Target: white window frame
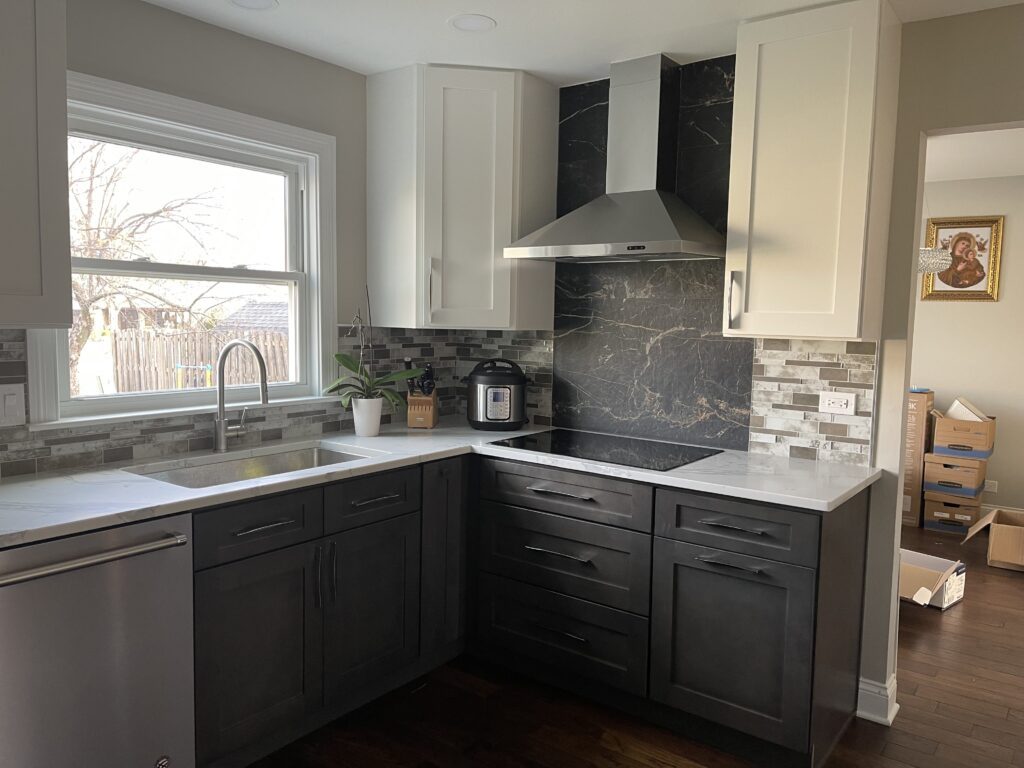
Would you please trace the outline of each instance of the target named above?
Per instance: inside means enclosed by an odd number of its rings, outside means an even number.
[[[117,264],[117,274],[194,277],[199,273],[227,282],[285,283],[293,286],[292,323],[301,341],[291,351],[298,381],[270,385],[270,401],[319,398],[333,368],[336,324],[335,137],[209,105],[79,73],[68,72],[68,132],[72,134],[131,144],[246,167],[275,170],[288,176],[288,269],[303,272],[284,281],[281,272],[145,263]],[[29,396],[33,424],[92,417],[159,414],[171,411],[205,410],[216,405],[216,390],[200,390],[118,394],[75,399],[70,397],[67,330],[29,331]],[[252,402],[254,389],[250,384],[228,387],[225,400],[232,404]],[[100,272],[111,265],[103,260],[75,259],[73,265]]]

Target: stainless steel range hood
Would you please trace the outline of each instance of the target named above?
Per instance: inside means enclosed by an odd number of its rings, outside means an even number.
[[[678,112],[678,65],[661,54],[612,65],[609,104],[608,157],[605,194],[504,248],[504,257],[576,262],[705,259],[725,257],[725,238],[674,194]]]

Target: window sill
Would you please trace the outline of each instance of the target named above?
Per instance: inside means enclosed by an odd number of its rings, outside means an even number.
[[[33,432],[64,428],[71,428],[169,418],[216,412],[216,406],[204,405],[199,406],[145,411],[71,417],[43,422],[33,422],[26,425],[29,432]],[[273,399],[265,406],[258,403],[228,403],[226,407],[227,411],[237,411],[244,407],[252,409],[266,409],[281,406],[327,404],[338,402],[338,396],[307,396],[289,398]]]

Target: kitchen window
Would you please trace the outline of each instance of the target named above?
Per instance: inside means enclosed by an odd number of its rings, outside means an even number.
[[[239,337],[254,342],[266,358],[272,400],[318,396],[329,364],[335,320],[332,229],[322,224],[333,215],[334,138],[147,91],[74,74],[69,75],[68,175],[71,240],[73,325],[70,330],[32,332],[29,396],[35,421],[213,406],[219,353],[225,342]],[[252,400],[257,371],[251,355],[231,355],[226,370],[229,403]]]

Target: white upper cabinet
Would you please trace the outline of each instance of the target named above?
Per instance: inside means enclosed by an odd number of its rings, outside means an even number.
[[[503,248],[521,235],[554,220],[557,165],[557,89],[521,72],[418,65],[368,78],[368,278],[375,322],[378,326],[539,330],[553,328],[553,265],[503,259]]]
[[[0,327],[70,327],[72,319],[67,166],[66,48],[66,7],[63,0],[3,0],[0,4],[0,102],[4,114],[0,120],[0,230],[3,234],[0,246]]]
[[[724,333],[728,335],[815,338],[877,338],[880,328],[896,114],[899,58],[899,24],[885,0],[857,0],[744,24],[738,36],[727,243]]]

